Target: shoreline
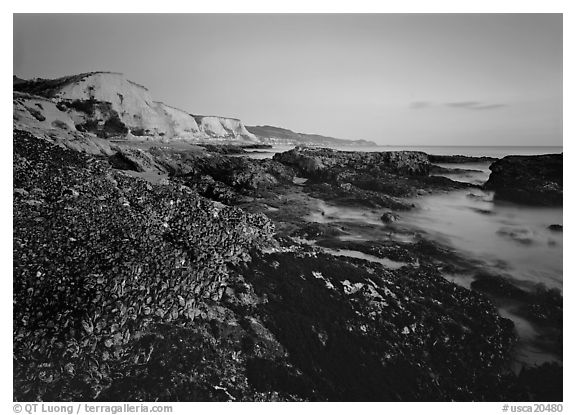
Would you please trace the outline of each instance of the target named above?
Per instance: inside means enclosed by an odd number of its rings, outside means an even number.
[[[209,377],[187,384],[169,360],[183,354],[185,369],[207,373],[220,363],[229,392],[240,400],[270,399],[271,393],[281,400],[428,400],[523,400],[539,392],[523,378],[531,370],[557,380],[563,369],[544,365],[514,374],[508,370],[515,333],[510,321],[499,317],[491,301],[511,295],[524,304],[527,318],[536,319],[531,306],[556,308],[550,293],[535,294],[484,278],[481,291],[462,288],[444,278],[442,273],[481,272],[483,266],[452,249],[413,231],[399,228],[396,216],[413,209],[411,199],[475,186],[428,174],[427,158],[407,152],[377,161],[380,156],[352,154],[345,167],[338,153],[319,151],[323,158],[287,158],[287,153],[263,160],[233,157],[217,152],[182,153],[176,150],[150,149],[146,155],[123,150],[123,167],[128,173],[161,171],[169,177],[159,184],[128,177],[123,171],[106,167],[107,160],[59,149],[73,172],[61,177],[71,194],[50,199],[54,190],[38,178],[27,179],[16,173],[15,213],[15,237],[26,240],[43,222],[34,223],[33,218],[66,217],[67,208],[89,221],[78,226],[102,226],[98,216],[86,216],[88,206],[124,211],[126,229],[117,228],[139,247],[126,258],[101,259],[122,274],[139,266],[139,279],[147,281],[155,276],[152,259],[140,254],[162,246],[167,255],[158,268],[170,284],[179,285],[179,297],[132,298],[125,306],[150,308],[150,314],[138,314],[131,320],[128,338],[123,330],[119,339],[106,325],[96,330],[95,310],[84,310],[93,329],[80,328],[80,339],[88,339],[88,351],[38,367],[17,359],[16,392],[20,398],[35,398],[23,392],[29,387],[36,393],[57,393],[49,381],[44,392],[20,378],[20,374],[37,372],[39,367],[65,385],[93,369],[81,359],[87,353],[98,356],[100,381],[86,384],[87,393],[73,396],[93,399],[92,392],[108,400],[128,391],[167,400],[182,399],[190,388],[207,400],[220,400],[218,392],[207,392]],[[15,139],[16,165],[42,157],[57,150],[19,131]],[[126,375],[136,368],[124,366],[123,359],[150,351],[138,389],[129,388],[128,378],[110,379],[109,372],[102,372],[104,361]],[[148,367],[162,362],[183,389],[155,390],[146,387],[158,381]],[[22,278],[33,263],[17,262],[30,248],[19,242],[16,254],[15,278]],[[17,324],[16,356],[22,356],[31,333]],[[197,291],[184,289],[182,279],[201,274],[208,278]],[[188,339],[181,347],[172,342],[190,336],[202,343],[216,341],[219,347],[197,349]],[[19,305],[14,315],[27,317],[31,324],[45,324],[46,317],[34,315]],[[392,387],[391,380],[409,370],[424,383],[409,381]],[[95,189],[112,185],[113,197],[101,202],[103,195],[78,181],[77,174]],[[79,247],[89,246],[94,237],[71,235],[66,243]],[[193,267],[168,265],[171,252],[183,255],[183,261]],[[158,227],[132,228],[142,218],[157,221]],[[192,355],[214,353],[203,369]],[[355,389],[344,379],[362,376],[362,389]],[[116,283],[118,275],[104,271],[105,287]],[[23,293],[38,282],[28,277],[22,281]],[[368,223],[357,209],[377,212]],[[56,375],[56,367],[72,367],[74,373]],[[462,390],[457,393],[452,376],[458,373]],[[486,378],[496,383],[494,389],[484,390]],[[156,242],[151,245],[143,243],[147,231]],[[139,339],[146,339],[157,351],[152,353]],[[206,218],[201,222],[190,222],[190,214]],[[100,310],[102,317],[115,319],[110,311]],[[37,186],[45,193],[41,196],[31,196]],[[26,304],[32,304],[16,290],[15,295]],[[16,145],[23,140],[37,150]],[[339,217],[343,209],[349,209],[349,216]],[[109,226],[116,226],[117,219],[111,216]],[[389,167],[370,170],[375,164]],[[356,258],[340,254],[355,252]],[[107,287],[98,296],[108,296]]]

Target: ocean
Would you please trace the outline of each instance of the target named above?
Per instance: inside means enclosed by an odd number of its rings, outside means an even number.
[[[509,155],[533,155],[542,154],[561,153],[564,149],[560,146],[341,146],[332,148],[345,151],[374,152],[407,150],[408,151],[422,151],[428,154],[439,155],[455,155],[478,156],[484,156],[500,158]],[[251,150],[251,157],[256,158],[271,158],[274,153],[288,151],[296,146],[276,146],[269,150]]]

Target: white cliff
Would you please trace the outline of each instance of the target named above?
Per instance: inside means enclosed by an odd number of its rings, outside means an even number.
[[[49,98],[54,104],[58,104],[61,111],[68,113],[68,118],[74,122],[65,121],[70,129],[88,130],[93,129],[100,135],[122,135],[124,125],[127,130],[125,135],[145,137],[149,139],[162,139],[207,140],[212,139],[257,140],[256,136],[246,130],[240,120],[226,117],[193,115],[187,112],[153,100],[149,90],[145,87],[129,80],[119,73],[97,72],[77,75],[51,80],[38,79],[15,84],[14,88],[20,91]]]

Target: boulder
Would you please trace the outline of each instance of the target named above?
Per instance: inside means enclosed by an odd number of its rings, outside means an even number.
[[[381,217],[381,221],[386,224],[391,223],[397,221],[398,217],[397,215],[391,212],[385,212]]]
[[[548,154],[533,156],[507,156],[491,165],[489,170],[493,171],[483,188],[495,191],[495,198],[524,204],[535,205],[560,206],[563,201],[563,154]]]
[[[192,168],[190,172],[182,175],[187,179],[192,181],[196,180],[202,176],[210,176],[215,180],[232,187],[234,190],[242,192],[251,192],[260,189],[269,188],[275,186],[280,183],[291,183],[295,174],[292,169],[280,163],[270,160],[256,160],[240,157],[229,157],[216,154],[210,154],[208,155],[200,153],[189,159],[188,163]]]
[[[109,163],[113,168],[121,170],[127,170],[139,172],[143,172],[151,170],[158,170],[163,171],[163,169],[158,166],[153,156],[149,153],[140,149],[125,147],[127,148],[118,148],[116,153],[108,158]]]

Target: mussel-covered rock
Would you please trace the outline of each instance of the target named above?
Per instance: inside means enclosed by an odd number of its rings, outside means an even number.
[[[563,197],[563,154],[548,154],[547,155],[525,156],[507,156],[497,161],[490,166],[491,174],[485,185],[486,189],[494,190],[496,199],[508,200],[519,203],[534,205],[546,205],[553,206],[562,205]]]
[[[170,324],[185,328],[206,313],[203,304],[221,301],[232,267],[250,260],[252,250],[268,249],[275,244],[272,235],[275,226],[262,214],[248,214],[240,209],[222,206],[201,197],[187,187],[175,185],[153,185],[112,170],[107,163],[55,145],[24,132],[14,131],[14,182],[18,197],[14,198],[14,373],[15,397],[20,400],[93,400],[112,383],[113,373],[123,372],[126,361],[134,357],[131,345],[158,324]]]
[[[301,223],[304,210],[293,209],[294,223],[275,234],[275,224],[255,206],[277,206],[270,217],[282,206],[279,195],[296,190],[293,180],[300,166],[273,160],[251,160],[204,152],[185,154],[158,148],[142,153],[121,150],[115,157],[87,156],[18,130],[14,130],[13,313],[14,399],[19,401],[156,400],[168,401],[429,400],[542,400],[533,373],[541,373],[553,382],[561,378],[561,368],[553,367],[525,373],[519,378],[508,370],[515,335],[511,321],[501,318],[484,294],[459,287],[441,277],[438,263],[458,263],[453,255],[432,242],[401,243],[390,240],[347,240],[344,224]],[[409,202],[400,198],[426,185],[427,161],[418,154],[358,155],[318,150],[319,163],[312,161],[312,170],[328,172],[324,179],[306,182],[304,191],[346,204],[392,210],[410,209]],[[554,291],[529,293],[522,312],[543,323],[561,327],[562,295]],[[136,166],[167,171],[173,176],[157,185],[118,170],[139,170]],[[321,247],[362,252],[382,261],[375,262],[323,254]],[[477,291],[510,294],[498,281]],[[317,239],[317,247],[299,243],[299,238]]]
[[[322,176],[344,167],[366,171],[374,170],[396,174],[419,175],[428,175],[429,165],[427,155],[421,152],[413,151],[397,151],[368,153],[339,151],[325,148],[319,148],[296,147],[295,149],[282,153],[275,154],[273,159],[287,165],[293,166],[305,177]]]

